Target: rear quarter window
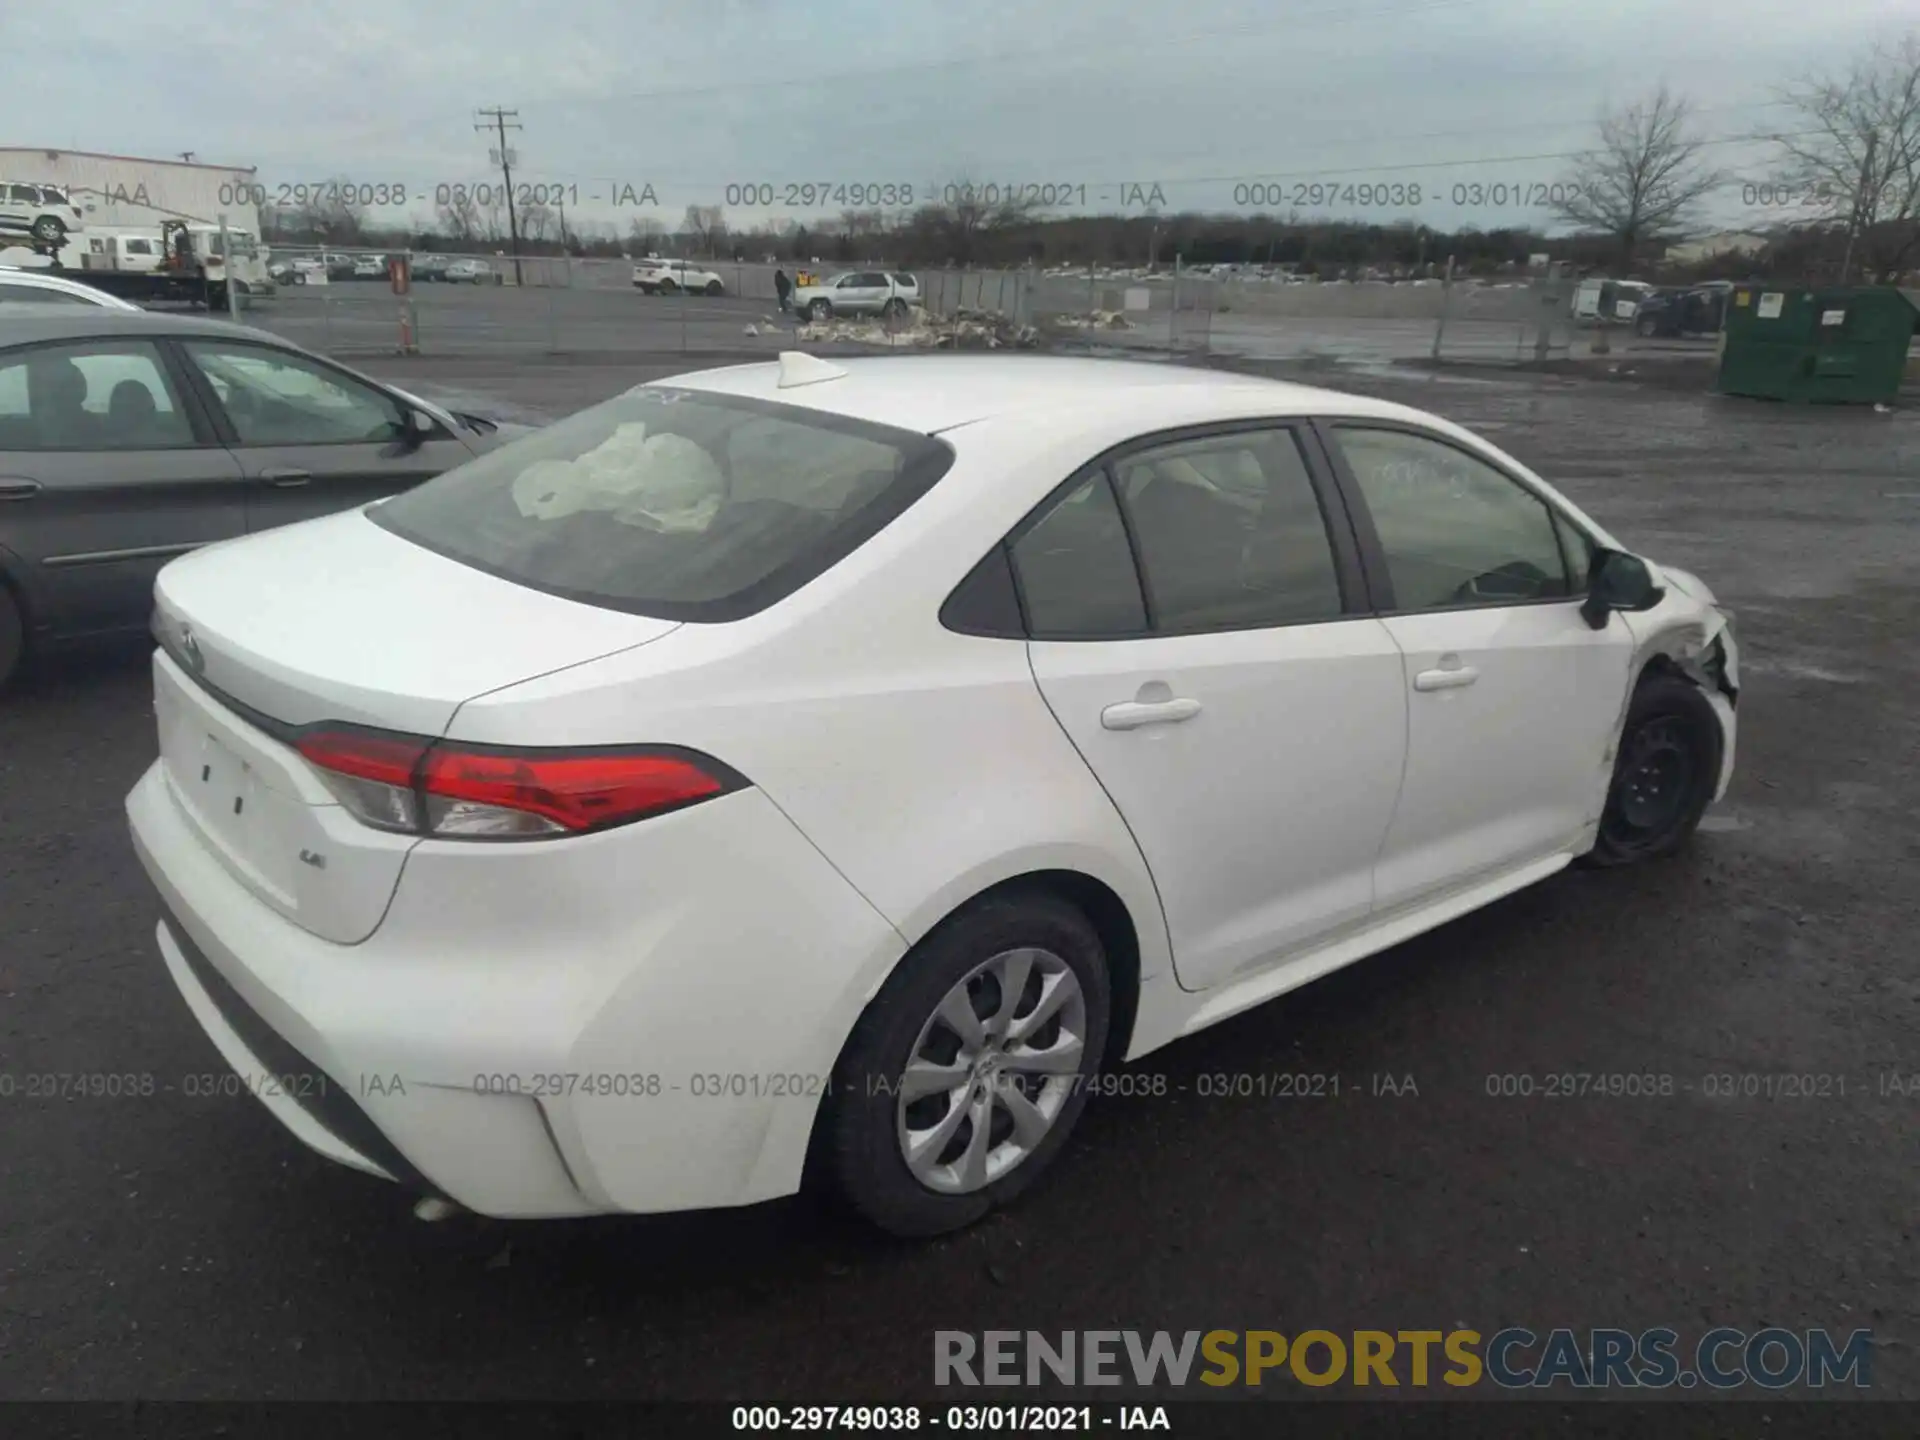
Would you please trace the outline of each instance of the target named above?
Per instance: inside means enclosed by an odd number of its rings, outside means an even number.
[[[844,559],[931,488],[953,462],[950,447],[929,436],[764,401],[648,386],[605,402],[457,468],[367,512],[376,524],[444,556],[535,589],[609,609],[689,621],[735,620],[775,603]]]

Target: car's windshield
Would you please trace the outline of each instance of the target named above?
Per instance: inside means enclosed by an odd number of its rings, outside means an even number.
[[[686,390],[650,386],[631,391],[482,457],[369,512],[378,523],[435,551],[529,586],[608,607],[674,618],[725,620],[769,605],[837,561],[923,493],[946,470],[952,452],[934,438],[797,408]]]

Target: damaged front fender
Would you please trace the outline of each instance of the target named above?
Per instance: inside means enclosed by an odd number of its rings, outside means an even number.
[[[1630,672],[1633,682],[1623,696],[1606,762],[1610,773],[1635,688],[1650,671],[1677,673],[1701,689],[1713,707],[1722,729],[1722,757],[1713,800],[1723,799],[1731,780],[1736,752],[1736,709],[1740,689],[1739,650],[1732,615],[1718,605],[1706,584],[1688,572],[1663,565],[1657,572],[1668,588],[1667,598],[1652,611],[1623,615],[1636,640]]]

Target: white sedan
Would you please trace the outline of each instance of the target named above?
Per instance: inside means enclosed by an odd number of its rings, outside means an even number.
[[[1372,399],[1186,368],[1061,358],[939,357],[828,362],[798,354],[645,384],[375,506],[209,548],[170,563],[156,585],[158,759],[127,800],[134,844],[163,904],[157,947],[196,1021],[268,1108],[320,1154],[493,1217],[534,1217],[743,1205],[796,1191],[808,1161],[872,1222],[901,1235],[950,1231],[1029,1187],[1065,1147],[1097,1075],[1563,869],[1665,856],[1685,842],[1732,772],[1738,668],[1731,622],[1699,578],[1640,558],[1514,459],[1442,418]]]

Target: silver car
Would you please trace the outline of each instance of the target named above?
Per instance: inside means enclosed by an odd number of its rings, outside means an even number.
[[[803,286],[794,291],[790,301],[794,313],[814,322],[838,316],[899,316],[920,303],[920,290],[915,276],[902,272],[865,271],[845,273],[831,277],[819,285]]]
[[[141,631],[148,623],[154,577],[167,560],[203,545],[350,508],[403,491],[495,446],[523,429],[442,409],[259,331],[203,319],[87,305],[0,307],[0,685],[26,654],[82,638]]]

